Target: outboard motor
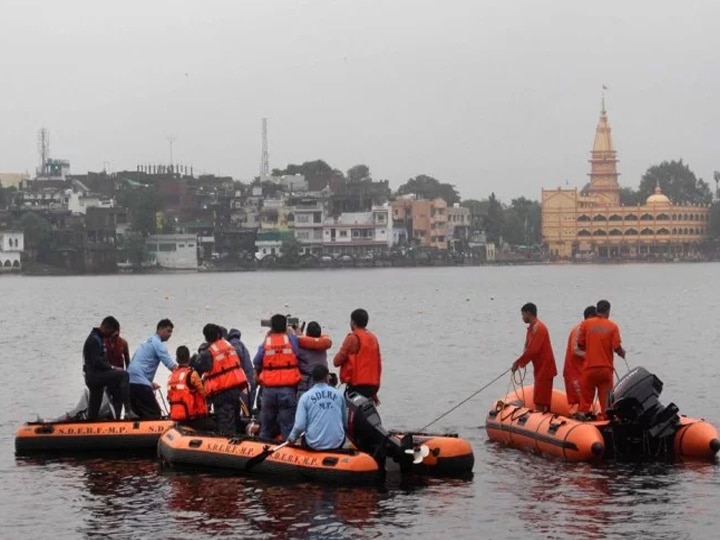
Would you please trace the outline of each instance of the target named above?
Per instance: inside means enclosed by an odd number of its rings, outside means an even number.
[[[661,380],[641,367],[637,367],[632,370],[621,379],[611,392],[609,400],[608,417],[624,424],[631,424],[636,425],[647,431],[648,435],[655,439],[661,439],[673,435],[679,422],[678,407],[672,403],[665,407],[657,400],[664,386]]]
[[[402,466],[412,464],[412,458],[405,451],[413,448],[413,441],[411,433],[399,440],[385,429],[375,406],[372,400],[360,394],[354,392],[345,396],[348,409],[348,417],[347,434],[350,439],[359,449],[372,455],[378,463],[384,466],[384,460],[387,455]]]

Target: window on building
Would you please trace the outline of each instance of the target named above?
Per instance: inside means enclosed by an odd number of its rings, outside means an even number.
[[[620,215],[616,214],[612,214],[608,219],[610,221],[622,221],[622,217]]]
[[[605,230],[601,229],[598,229],[593,232],[593,236],[606,236],[607,234]]]
[[[625,221],[635,221],[637,220],[637,216],[636,215],[631,213],[626,216],[625,217]]]
[[[593,217],[593,221],[606,221],[607,219],[607,217],[603,215],[598,214]]]
[[[628,229],[627,229],[625,233],[625,236],[631,236],[638,235],[638,231],[636,229],[632,228]]]
[[[641,230],[640,234],[643,235],[652,235],[653,233],[653,231],[649,228],[645,228]]]
[[[660,228],[657,232],[658,235],[666,235],[670,234],[670,231],[666,228]]]
[[[339,231],[339,236],[342,238],[346,238],[347,236],[347,232],[346,230],[343,230]]]
[[[653,220],[653,216],[647,213],[644,213],[640,218],[641,221],[646,221]]]
[[[586,215],[582,215],[577,218],[578,223],[579,222],[586,222],[591,221],[590,217]]]
[[[188,248],[192,248],[196,246],[195,245],[194,243],[188,243]]]
[[[657,220],[662,221],[667,221],[670,219],[668,215],[663,213],[662,213],[656,216],[656,218]]]
[[[622,232],[618,229],[613,229],[609,231],[609,236],[621,236],[622,234]]]
[[[177,244],[173,243],[160,243],[158,246],[158,251],[161,252],[173,252],[177,250]]]

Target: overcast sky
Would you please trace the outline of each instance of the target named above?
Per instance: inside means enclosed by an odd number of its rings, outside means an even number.
[[[648,165],[682,157],[698,175],[709,181],[720,166],[718,123],[720,92],[720,1],[666,1],[408,0],[232,0],[18,1],[0,0],[0,172],[33,171],[37,165],[37,130],[45,126],[50,132],[52,157],[70,159],[73,173],[101,170],[107,161],[111,170],[134,169],[137,163],[169,163],[171,135],[176,162],[194,165],[195,171],[229,175],[246,181],[259,173],[261,117],[268,117],[271,168],[319,158],[344,171],[358,162],[368,164],[375,178],[388,178],[393,188],[419,173],[455,184],[464,198],[483,198],[493,191],[504,201],[522,195],[539,200],[541,187],[582,186],[586,181],[589,153],[599,112],[602,84],[608,85],[607,106],[620,161],[621,184],[636,187]]]

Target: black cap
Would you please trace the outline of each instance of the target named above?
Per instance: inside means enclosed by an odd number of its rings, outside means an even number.
[[[313,380],[318,381],[325,380],[329,374],[329,370],[327,366],[321,364],[314,367],[311,373]]]

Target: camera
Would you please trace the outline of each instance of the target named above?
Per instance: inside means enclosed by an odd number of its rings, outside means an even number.
[[[299,317],[293,317],[290,315],[286,315],[287,322],[287,326],[295,328],[299,325]],[[261,327],[271,327],[271,322],[270,318],[266,319],[261,319],[260,323]]]

